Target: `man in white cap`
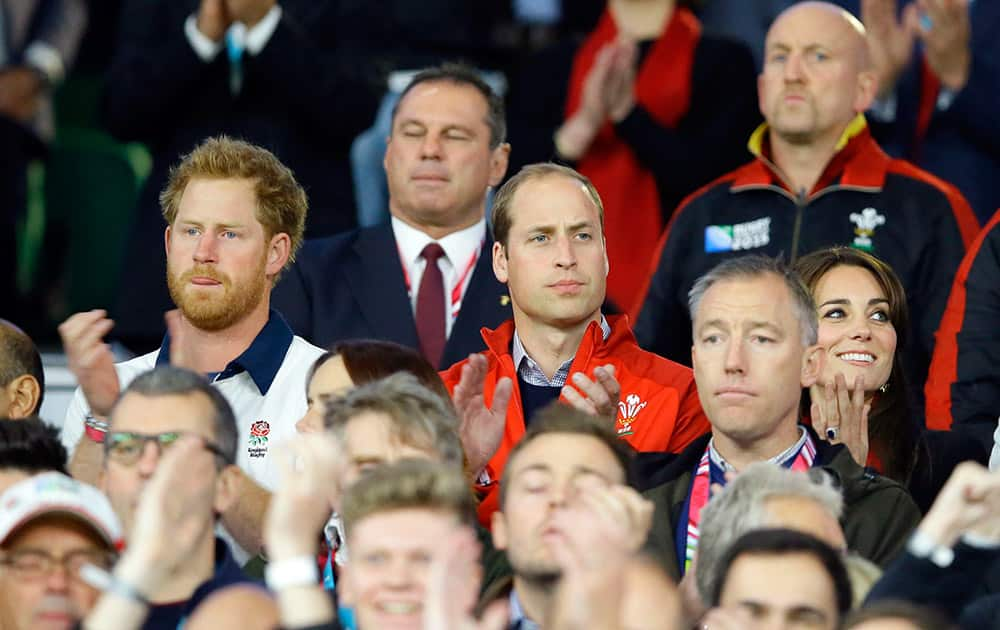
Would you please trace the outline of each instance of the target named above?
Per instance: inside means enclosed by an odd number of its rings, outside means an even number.
[[[97,600],[100,592],[80,580],[79,569],[87,563],[106,569],[113,564],[122,542],[122,529],[109,502],[99,490],[57,472],[49,472],[25,479],[9,487],[0,497],[0,626],[14,630],[68,630],[86,614]]]

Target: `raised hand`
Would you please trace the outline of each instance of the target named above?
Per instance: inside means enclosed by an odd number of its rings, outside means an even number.
[[[964,533],[971,532],[995,542],[1000,542],[1000,472],[991,472],[981,465],[970,461],[958,465],[938,495],[924,520],[918,525],[918,530],[929,536],[940,545],[950,548]]]
[[[457,527],[452,535],[445,537],[434,551],[428,570],[425,591],[423,615],[424,620],[423,627],[444,630],[500,630],[506,627],[508,613],[506,599],[496,602],[487,609],[482,619],[477,621],[472,615],[479,589],[482,571],[479,563],[480,547],[472,530],[467,527]]]
[[[174,309],[165,313],[164,317],[167,330],[170,340],[170,364],[175,367],[185,368],[197,372],[199,372],[194,363],[193,358],[189,355],[185,329],[182,322],[182,316],[179,309]]]
[[[265,17],[270,10],[277,4],[276,0],[224,0],[229,14],[234,21],[239,21],[248,27],[252,27]]]
[[[915,19],[916,32],[924,44],[924,51],[929,66],[945,87],[954,90],[962,90],[968,79],[971,66],[971,31],[968,0],[916,0],[915,7],[925,15],[924,19]]]
[[[226,0],[201,0],[196,19],[196,24],[199,31],[208,38],[216,42],[221,42],[233,20],[228,10]]]
[[[856,378],[853,390],[849,389],[844,376],[838,373],[832,383],[828,383],[824,386],[817,384],[810,387],[812,425],[821,438],[833,444],[843,443],[847,447],[855,461],[862,466],[866,465],[869,449],[868,421],[871,404],[865,402],[865,385],[862,375]]]
[[[155,472],[144,489],[138,505],[127,551],[114,572],[147,596],[156,591],[195,551],[195,547],[213,527],[212,514],[217,477],[215,456],[207,450],[201,438],[194,436],[184,436],[162,456]]]
[[[58,329],[65,351],[69,368],[76,378],[86,399],[92,414],[101,417],[106,417],[120,393],[120,383],[114,365],[114,358],[109,345],[103,342],[103,337],[113,328],[114,322],[107,318],[105,310],[93,310],[73,315],[60,325]]]
[[[473,473],[477,476],[486,466],[499,447],[503,436],[506,424],[506,415],[513,389],[513,382],[507,377],[500,379],[495,387],[490,407],[485,404],[484,390],[487,371],[487,360],[482,354],[471,354],[467,363],[462,369],[459,382],[453,390],[452,399],[459,417],[459,437]]]
[[[278,456],[279,476],[278,490],[273,494],[264,523],[264,538],[269,557],[276,560],[315,553],[320,533],[339,500],[345,464],[345,459],[339,440],[331,434],[322,432],[297,436],[284,445]]]
[[[613,365],[609,364],[594,369],[593,380],[589,378],[582,372],[572,374],[567,385],[562,388],[562,395],[566,401],[576,408],[596,416],[607,418],[611,423],[615,422],[619,410],[618,405],[622,388],[615,377],[615,369]]]
[[[898,0],[861,0],[861,17],[867,31],[867,37],[872,66],[878,78],[879,96],[884,97],[893,92],[899,76],[909,63],[913,51],[919,18],[917,6],[912,3],[905,8],[901,19],[897,20]]]
[[[635,105],[635,83],[637,68],[638,48],[635,42],[629,41],[619,41],[615,49],[612,60],[612,66],[605,83],[606,89],[607,106],[609,118],[616,123],[621,122],[631,112]]]
[[[598,51],[595,60],[584,81],[579,108],[556,132],[554,139],[557,152],[564,158],[571,160],[578,160],[586,153],[608,116],[606,90],[616,45],[612,43],[607,44]]]

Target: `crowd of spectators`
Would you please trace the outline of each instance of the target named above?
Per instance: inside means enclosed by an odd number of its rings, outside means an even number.
[[[0,318],[0,630],[344,629],[509,630],[1000,629],[1000,200],[995,187],[1000,148],[987,108],[1000,92],[995,56],[1000,14],[988,0],[745,0],[512,0],[508,2],[309,0],[0,0],[0,290],[6,297]],[[93,123],[105,142],[140,142],[151,158],[128,223],[117,301],[67,313],[57,279],[26,283],[23,241],[44,194],[33,182],[65,140],[64,82],[80,68],[101,67]],[[63,417],[40,417],[47,388],[42,349],[57,342],[77,387]]]

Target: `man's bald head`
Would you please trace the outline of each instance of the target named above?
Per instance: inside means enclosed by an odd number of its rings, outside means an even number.
[[[784,10],[776,17],[768,31],[768,39],[773,29],[779,25],[782,19],[788,17],[795,18],[803,13],[811,19],[816,19],[821,21],[831,29],[838,31],[849,48],[853,49],[858,56],[858,63],[859,69],[866,70],[870,67],[870,57],[865,26],[859,19],[845,9],[833,3],[814,0],[797,3]]]
[[[31,338],[13,323],[0,318],[0,416],[12,418],[22,418],[36,414],[42,403],[44,391],[44,373],[40,355]]]
[[[788,144],[807,147],[814,146],[826,151],[835,145],[849,123],[870,106],[876,95],[877,79],[871,65],[868,44],[864,26],[847,11],[831,3],[809,1],[796,4],[782,12],[771,25],[766,38],[764,63],[758,81],[760,107],[773,135]]]

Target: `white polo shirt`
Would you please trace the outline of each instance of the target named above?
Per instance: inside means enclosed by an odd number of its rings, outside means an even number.
[[[212,383],[225,397],[232,407],[237,423],[239,439],[235,463],[264,488],[273,491],[277,481],[277,467],[272,453],[276,444],[296,434],[295,424],[306,412],[306,376],[313,363],[324,351],[292,333],[284,319],[276,311],[272,311],[269,320],[247,350],[233,361],[213,379]],[[169,336],[165,338],[159,350],[116,365],[122,390],[141,373],[169,362]],[[67,412],[61,435],[63,443],[71,454],[84,433],[84,422],[88,409],[83,393],[78,387]]]

